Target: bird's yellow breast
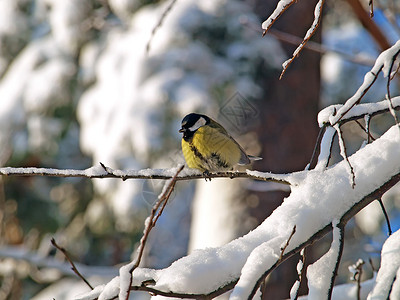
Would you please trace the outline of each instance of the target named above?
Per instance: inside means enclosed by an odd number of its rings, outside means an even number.
[[[203,126],[197,130],[189,141],[182,140],[182,149],[187,165],[191,168],[199,169],[202,171],[217,171],[230,169],[239,162],[241,153],[239,147],[229,136],[210,126]]]

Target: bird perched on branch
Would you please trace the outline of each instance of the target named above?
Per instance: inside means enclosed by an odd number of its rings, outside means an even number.
[[[182,142],[182,150],[187,164],[189,168],[194,168],[200,170],[204,173],[232,170],[235,165],[246,165],[250,164],[252,160],[258,160],[262,158],[247,155],[240,145],[230,136],[223,126],[205,115],[194,113],[190,113],[183,118],[179,132],[183,133]]]

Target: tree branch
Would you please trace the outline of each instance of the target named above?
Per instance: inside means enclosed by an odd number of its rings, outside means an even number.
[[[71,266],[71,268],[76,275],[84,281],[87,286],[89,286],[93,291],[93,288],[91,284],[88,281],[78,270],[74,263],[70,258],[65,248],[62,247],[57,244],[54,238],[52,238],[51,241],[52,245],[63,253],[64,256],[70,264]]]
[[[358,212],[368,205],[377,198],[380,197],[388,190],[400,181],[400,172],[399,172],[371,193],[362,198],[362,199],[350,208],[345,213],[340,220],[337,226],[344,227],[351,218],[355,216]],[[265,278],[283,262],[306,247],[310,245],[319,240],[327,234],[333,229],[331,224],[329,224],[317,232],[304,242],[284,255],[281,260],[277,260],[275,264],[274,264],[268,269],[265,272],[258,280],[259,285]],[[255,293],[255,290],[252,291]]]
[[[92,167],[84,170],[62,169],[28,167],[6,167],[0,168],[0,175],[9,176],[38,176],[61,177],[79,177],[95,179],[96,178],[113,178],[125,180],[130,179],[162,179],[164,180],[173,178],[177,168],[163,169],[153,169],[131,170],[114,170],[100,163],[103,166]],[[283,174],[264,173],[247,170],[246,172],[232,171],[210,173],[206,175],[193,169],[190,169],[185,172],[181,172],[176,179],[176,181],[185,180],[219,178],[247,178],[257,180],[276,182],[284,184],[290,185],[289,175]]]

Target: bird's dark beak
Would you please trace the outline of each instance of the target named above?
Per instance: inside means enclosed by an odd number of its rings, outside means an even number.
[[[178,131],[181,133],[183,133],[185,130],[186,129],[182,128]]]

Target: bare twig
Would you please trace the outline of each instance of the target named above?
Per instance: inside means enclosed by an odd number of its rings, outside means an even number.
[[[349,167],[349,169],[351,177],[351,183],[353,189],[355,186],[355,175],[354,170],[349,160],[348,156],[346,152],[346,147],[344,139],[342,135],[342,132],[339,125],[337,123],[334,127],[336,130],[338,134],[338,138],[339,142],[341,156],[345,159]]]
[[[146,54],[148,54],[150,50],[151,43],[155,34],[160,27],[161,27],[164,20],[175,4],[177,0],[172,0],[171,3],[170,3],[162,14],[158,22],[154,28],[153,29],[151,33],[150,39],[146,45]]]
[[[279,260],[282,260],[284,253],[289,244],[291,239],[295,233],[296,231],[296,226],[295,224],[290,235],[288,238],[288,239],[285,244],[281,249],[281,252]]]
[[[121,291],[126,293],[126,300],[129,300],[130,288],[132,284],[133,277],[132,273],[139,265],[141,261],[149,234],[152,229],[156,224],[157,221],[161,215],[175,186],[179,173],[183,170],[184,166],[182,165],[176,172],[174,176],[170,181],[167,186],[159,197],[158,200],[153,207],[151,212],[145,223],[145,227],[143,235],[140,241],[139,247],[137,251],[138,255],[133,263],[129,264],[129,271],[130,279],[128,289],[127,291]]]
[[[54,238],[52,238],[51,241],[52,245],[56,248],[61,251],[71,266],[71,268],[76,275],[80,278],[93,290],[93,288],[92,286],[83,275],[79,272],[74,263],[70,258],[66,249],[62,247],[57,244]]]
[[[370,143],[372,139],[373,142],[375,139],[370,133],[369,129],[369,125],[370,124],[366,123],[366,127],[363,126],[360,122],[361,121],[355,120],[356,124],[360,126],[359,127],[367,134],[367,142]]]
[[[340,222],[337,226],[337,227],[339,230],[339,247],[336,260],[335,267],[332,274],[330,285],[328,292],[328,298],[326,299],[331,299],[335,280],[337,275],[339,266],[341,261],[342,253],[343,255],[344,239],[344,230],[345,224],[340,224]]]
[[[327,126],[324,124],[320,129],[313,151],[309,164],[307,169],[312,169],[315,165],[317,161],[317,154],[320,150],[321,142],[323,138]]]
[[[392,233],[392,231],[390,223],[389,217],[383,203],[382,198],[379,198],[377,199],[383,212],[387,225],[388,229],[389,237]]]

